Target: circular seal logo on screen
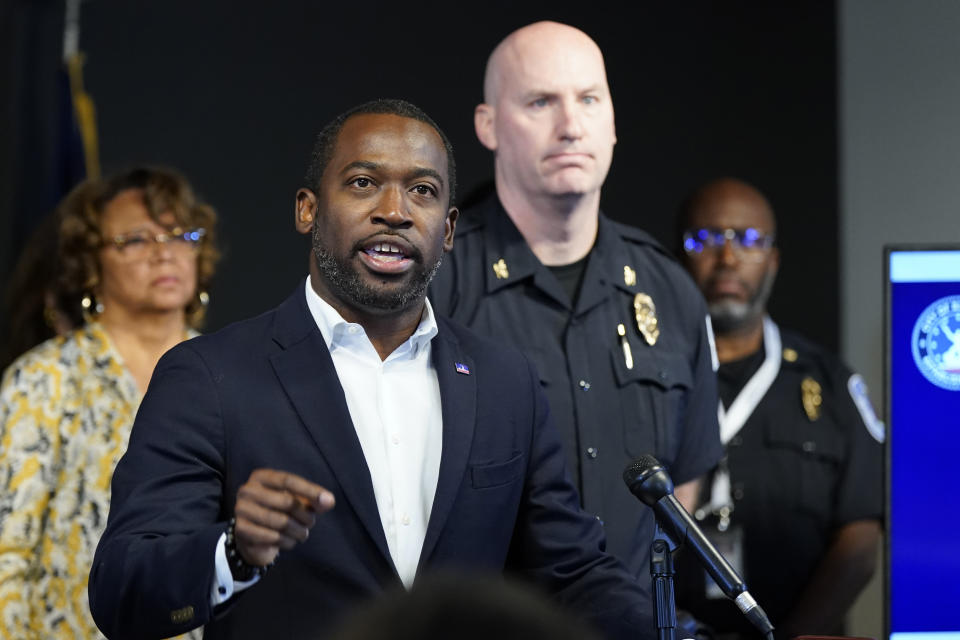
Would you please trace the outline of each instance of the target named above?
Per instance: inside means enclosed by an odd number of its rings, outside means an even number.
[[[943,297],[930,305],[919,316],[914,326],[911,343],[914,359],[918,368],[925,378],[938,387],[953,391],[960,390],[960,295]]]

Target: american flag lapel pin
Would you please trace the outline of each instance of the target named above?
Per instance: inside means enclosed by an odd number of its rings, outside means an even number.
[[[466,375],[470,375],[470,371],[469,367],[465,364],[460,362],[455,362],[455,368],[457,373]]]

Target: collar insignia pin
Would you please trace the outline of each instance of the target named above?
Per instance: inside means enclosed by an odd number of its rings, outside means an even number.
[[[638,330],[643,336],[648,345],[654,346],[660,334],[656,312],[656,307],[650,295],[641,292],[636,294],[634,298],[633,304]]]
[[[626,286],[634,286],[636,283],[636,272],[629,265],[625,265],[623,269],[624,281]]]
[[[509,271],[507,266],[503,258],[501,258],[492,265],[493,270],[497,279],[507,279],[509,276]]]
[[[470,370],[468,366],[464,363],[456,362],[455,367],[457,373],[465,375],[470,375]]]

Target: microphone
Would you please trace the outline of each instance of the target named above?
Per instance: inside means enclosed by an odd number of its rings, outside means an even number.
[[[691,516],[673,494],[674,486],[670,477],[662,465],[652,455],[644,455],[627,466],[623,474],[624,481],[631,492],[639,499],[654,510],[657,520],[677,545],[684,544],[689,547],[705,569],[728,598],[732,599],[752,624],[763,634],[772,637],[773,626],[764,611],[750,594],[743,580],[709,540]]]

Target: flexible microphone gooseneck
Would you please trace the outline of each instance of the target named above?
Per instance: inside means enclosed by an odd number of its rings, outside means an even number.
[[[652,455],[644,455],[627,466],[623,474],[624,481],[631,492],[645,504],[653,509],[658,521],[677,545],[685,545],[690,548],[705,569],[728,598],[732,599],[754,626],[766,636],[772,637],[773,626],[764,611],[750,594],[743,580],[708,539],[691,516],[673,494],[674,486],[670,477],[662,465]]]

